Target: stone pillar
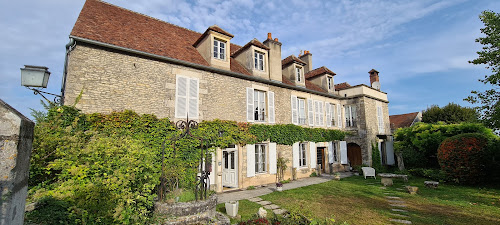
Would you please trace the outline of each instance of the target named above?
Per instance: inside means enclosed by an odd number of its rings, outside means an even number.
[[[25,205],[28,187],[29,167],[30,158],[31,154],[34,129],[34,123],[2,100],[0,98],[0,203],[0,224],[23,224],[24,219]]]

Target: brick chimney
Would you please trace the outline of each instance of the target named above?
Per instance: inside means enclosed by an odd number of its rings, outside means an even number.
[[[368,72],[370,75],[370,81],[371,87],[375,88],[376,89],[380,90],[379,76],[379,72],[377,70],[373,69]],[[374,87],[374,82],[378,82],[375,85]]]
[[[282,76],[281,55],[281,45],[283,44],[278,41],[278,38],[272,39],[272,34],[268,33],[267,39],[262,43],[269,48],[268,52],[269,57],[268,61],[269,65],[269,75],[271,80],[274,80],[282,82]]]
[[[312,64],[312,55],[308,50],[304,50],[304,54],[300,56],[299,55],[299,59],[307,63],[306,64],[304,67],[304,75],[313,69]]]

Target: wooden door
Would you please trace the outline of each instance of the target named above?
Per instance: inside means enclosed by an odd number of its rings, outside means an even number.
[[[362,165],[362,159],[361,150],[360,146],[354,143],[348,143],[347,146],[347,156],[352,167],[354,166],[361,165]]]
[[[320,164],[321,166],[321,171],[324,172],[325,172],[325,147],[318,147],[317,150],[317,164]]]

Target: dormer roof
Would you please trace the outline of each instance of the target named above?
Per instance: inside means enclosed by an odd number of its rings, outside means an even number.
[[[242,47],[237,50],[233,53],[230,55],[233,57],[235,57],[244,51],[248,48],[253,45],[254,46],[267,50],[269,50],[269,48],[256,39],[255,38],[249,42]]]
[[[324,66],[321,67],[313,70],[305,74],[305,78],[307,79],[311,78],[325,74],[329,74],[330,75],[335,76],[336,74],[326,67]]]
[[[294,63],[294,62],[302,65],[306,65],[306,62],[305,62],[301,60],[295,56],[293,55],[291,55],[286,58],[282,60],[282,67],[286,67],[289,64]]]
[[[335,89],[336,90],[340,90],[347,89],[351,87],[351,85],[346,82],[341,83],[337,84],[334,85]]]
[[[207,36],[210,31],[213,31],[227,36],[231,38],[232,38],[235,36],[227,32],[221,28],[216,25],[213,25],[208,28],[207,29],[196,41],[196,42],[192,45],[196,47],[205,37],[206,36]]]

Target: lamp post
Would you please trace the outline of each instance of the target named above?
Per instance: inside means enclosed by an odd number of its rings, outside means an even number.
[[[64,103],[61,95],[53,94],[40,90],[47,87],[48,81],[51,73],[49,72],[47,67],[39,66],[25,65],[25,67],[21,68],[21,85],[24,86],[30,90],[34,91],[35,95],[39,94],[48,102],[52,105],[61,105]],[[47,94],[55,96],[53,101],[48,100],[43,94]]]

